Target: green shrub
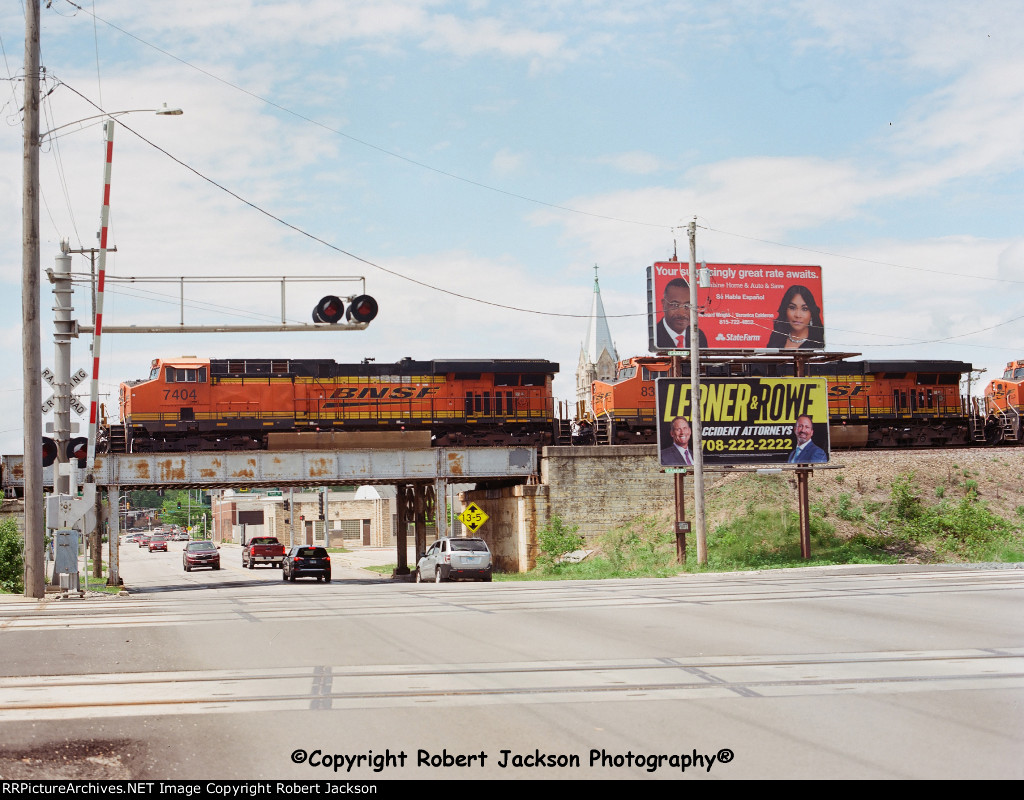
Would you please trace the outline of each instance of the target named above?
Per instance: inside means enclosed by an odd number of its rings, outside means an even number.
[[[837,514],[842,520],[853,522],[862,521],[863,515],[852,503],[852,499],[850,494],[844,493],[840,495]]]
[[[0,592],[20,593],[24,591],[23,579],[24,567],[24,542],[13,519],[9,518],[0,521]]]
[[[669,574],[665,571],[677,572],[680,566],[676,564],[675,536],[659,520],[647,518],[640,518],[627,525],[610,531],[601,537],[600,544],[602,553],[614,571],[627,575]]]
[[[538,565],[551,566],[556,564],[559,558],[566,554],[583,548],[585,544],[585,538],[578,533],[578,526],[567,527],[559,516],[553,516],[547,525],[539,531],[537,536],[538,548]]]
[[[912,521],[920,516],[922,512],[921,501],[914,483],[914,473],[901,475],[894,479],[890,492],[892,513],[897,521],[908,522]]]

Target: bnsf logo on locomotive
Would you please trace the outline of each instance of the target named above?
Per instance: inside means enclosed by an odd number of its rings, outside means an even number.
[[[337,388],[329,396],[329,401],[340,400],[382,400],[388,398],[396,400],[413,399],[422,399],[437,394],[438,387],[434,386],[417,388],[409,386],[386,386],[380,387],[355,385]],[[321,408],[343,407],[350,404],[334,402],[325,402]]]

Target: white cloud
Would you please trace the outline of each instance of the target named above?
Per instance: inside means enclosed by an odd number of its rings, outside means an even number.
[[[502,148],[495,155],[492,160],[492,168],[498,175],[502,176],[519,171],[522,167],[525,161],[525,156],[520,153],[516,153],[506,148]]]
[[[665,166],[659,158],[653,154],[641,151],[632,151],[604,156],[593,160],[597,163],[606,164],[619,171],[630,174],[643,175],[650,175],[663,170]]]

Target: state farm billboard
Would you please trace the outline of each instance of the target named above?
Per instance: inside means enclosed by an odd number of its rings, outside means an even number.
[[[826,380],[822,378],[708,378],[701,382],[702,453],[705,465],[726,466],[760,466],[825,463],[829,461],[828,397]],[[693,448],[691,437],[691,385],[688,378],[658,378],[656,382],[659,460],[663,468],[692,465]]]
[[[700,308],[699,339],[701,349],[735,349],[822,350],[825,345],[821,267],[747,264],[707,264],[711,274],[711,287],[697,289],[697,303]],[[647,269],[649,350],[653,352],[689,348],[689,314],[690,292],[687,262],[657,262]]]

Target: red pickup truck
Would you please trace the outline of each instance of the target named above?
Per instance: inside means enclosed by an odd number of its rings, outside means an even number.
[[[276,537],[254,537],[242,547],[242,567],[251,569],[260,564],[268,564],[281,569],[284,560],[285,548]]]

